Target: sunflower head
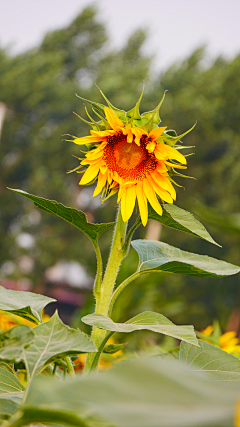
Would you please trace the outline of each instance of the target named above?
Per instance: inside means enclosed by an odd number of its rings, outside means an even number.
[[[121,213],[124,222],[128,220],[132,214],[137,201],[143,225],[146,225],[148,217],[148,201],[158,214],[162,216],[162,208],[160,203],[172,203],[176,198],[172,175],[182,175],[174,170],[186,168],[186,158],[178,151],[183,146],[175,144],[189,131],[178,137],[173,131],[167,131],[165,127],[159,127],[160,120],[159,111],[165,95],[155,109],[140,115],[139,106],[142,94],[134,108],[127,112],[116,108],[108,100],[104,94],[100,91],[106,101],[107,106],[81,98],[90,105],[93,111],[101,120],[96,121],[90,116],[86,108],[86,112],[91,121],[80,118],[91,126],[90,135],[78,138],[74,136],[73,143],[80,145],[85,145],[90,149],[81,161],[80,167],[86,167],[79,184],[86,185],[97,182],[93,197],[101,193],[103,201],[118,192],[118,203],[121,202]]]

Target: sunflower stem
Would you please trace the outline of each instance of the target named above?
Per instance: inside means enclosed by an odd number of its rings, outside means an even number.
[[[107,316],[108,314],[111,299],[116,280],[120,265],[122,261],[126,254],[123,248],[125,241],[126,232],[127,226],[127,222],[124,223],[122,217],[121,212],[119,207],[117,215],[116,223],[113,235],[113,239],[108,261],[103,280],[101,286],[101,291],[99,296],[96,301],[95,313],[102,314]],[[99,348],[106,335],[106,331],[100,329],[94,326],[92,330],[91,338],[97,349]],[[96,353],[90,353],[87,357],[86,363],[84,369],[84,373],[86,373],[97,367],[95,366],[92,367],[93,363]]]

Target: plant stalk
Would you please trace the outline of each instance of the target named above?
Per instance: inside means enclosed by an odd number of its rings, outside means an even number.
[[[108,261],[103,280],[101,286],[101,291],[99,296],[96,301],[95,313],[102,314],[108,316],[109,307],[114,287],[121,262],[125,256],[125,252],[123,251],[123,247],[125,240],[126,231],[127,227],[127,222],[123,222],[121,213],[119,205],[116,222],[113,235],[113,239]],[[106,331],[105,331],[93,326],[91,338],[97,349],[99,349],[99,347],[106,335]],[[84,369],[84,373],[89,372],[92,368],[92,364],[95,357],[95,353],[90,353],[92,354],[88,354],[86,362]]]
[[[67,356],[66,355],[65,360],[67,364],[69,373],[72,378],[75,378],[75,373],[73,365],[71,360],[69,356]]]

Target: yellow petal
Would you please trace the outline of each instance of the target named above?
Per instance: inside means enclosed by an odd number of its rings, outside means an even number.
[[[147,135],[147,132],[142,129],[138,127],[134,127],[133,129],[132,127],[132,132],[135,136],[135,142],[139,147],[140,143],[140,140],[143,135]]]
[[[177,150],[165,144],[157,144],[156,147],[154,154],[159,160],[164,159],[169,159],[176,160],[183,164],[186,164],[187,162],[185,157]]]
[[[146,148],[150,154],[151,153],[154,151],[156,144],[156,143],[152,141],[148,143],[146,147]]]
[[[159,161],[157,165],[156,169],[160,174],[164,174],[167,173],[167,168],[165,164],[165,163],[162,162],[164,161]]]
[[[187,169],[187,167],[185,166],[180,165],[171,163],[167,161],[165,161],[165,163],[167,166],[179,169]]]
[[[103,175],[100,171],[99,173],[98,180],[98,182],[93,194],[93,197],[97,196],[102,190],[102,189],[104,186],[106,182],[107,178],[106,174]]]
[[[213,326],[214,325],[209,325],[203,330],[201,330],[201,333],[207,336],[211,336],[211,333],[212,335],[214,329]]]
[[[160,187],[165,190],[168,191],[173,199],[176,200],[176,192],[169,179],[167,176],[164,176],[155,171],[155,172],[151,174],[152,179],[153,179],[158,187]]]
[[[92,181],[98,174],[101,164],[101,162],[96,163],[98,164],[92,166],[92,165],[88,167],[88,168],[81,179],[79,184],[81,185],[85,185]]]
[[[136,197],[136,187],[134,184],[133,186],[125,188],[121,200],[121,212],[123,221],[126,222],[131,216],[135,205]]]
[[[105,115],[109,124],[112,128],[112,129],[116,129],[118,127],[124,128],[124,124],[123,123],[116,115],[116,114],[107,107],[104,108]]]
[[[85,137],[77,138],[73,140],[74,143],[78,145],[82,145],[93,144],[93,143],[101,141],[102,140],[98,137],[96,136],[87,136]]]
[[[98,150],[97,152],[94,148],[94,150],[92,150],[86,153],[86,159],[88,159],[90,161],[98,160],[102,158],[103,154],[103,150]]]
[[[161,136],[163,132],[167,127],[160,127],[153,129],[149,134],[149,138],[153,138],[151,139],[155,140]]]
[[[149,182],[147,178],[146,177],[143,181],[143,189],[146,196],[154,210],[160,215],[162,215],[162,208],[157,199],[156,195]]]
[[[239,340],[240,339],[236,338],[236,334],[237,335],[235,331],[229,331],[220,336],[219,341],[221,347],[223,347],[229,344],[232,344],[232,342],[234,339],[238,339],[237,340],[236,344],[238,344]]]
[[[169,192],[162,188],[160,187],[162,186],[157,185],[154,180],[153,180],[151,176],[148,176],[148,181],[150,184],[152,188],[158,195],[161,199],[162,201],[166,201],[168,203],[173,203],[173,199],[169,193]]]
[[[104,164],[100,166],[100,170],[102,174],[106,174],[105,173],[107,170],[107,166]]]
[[[146,223],[147,225],[148,215],[147,199],[146,197],[143,190],[143,185],[141,180],[136,186],[136,192],[138,203],[141,219],[142,223],[145,227]]]
[[[114,134],[115,132],[114,130],[110,130],[98,131],[90,130],[90,133],[95,136],[97,136],[101,138],[105,138]]]
[[[132,129],[130,125],[129,124],[123,129],[122,130],[123,134],[126,135],[127,135],[127,141],[128,143],[132,143],[133,137]]]

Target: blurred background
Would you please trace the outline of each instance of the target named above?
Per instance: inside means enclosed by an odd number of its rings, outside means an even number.
[[[183,139],[184,144],[195,146],[195,155],[189,157],[187,174],[197,180],[179,178],[177,182],[185,188],[177,188],[177,205],[193,213],[206,227],[222,248],[213,245],[183,233],[166,228],[158,229],[151,224],[145,228],[140,226],[134,238],[154,237],[185,250],[205,254],[239,265],[240,259],[240,46],[239,28],[240,3],[234,0],[224,1],[202,1],[176,0],[143,2],[138,0],[115,2],[104,0],[91,3],[86,1],[24,0],[10,0],[4,6],[0,19],[0,206],[0,284],[10,289],[29,290],[55,297],[59,304],[48,307],[51,313],[57,305],[62,319],[75,326],[79,326],[79,316],[93,311],[94,303],[91,292],[96,266],[94,251],[86,237],[61,219],[37,209],[33,203],[10,192],[6,187],[19,188],[42,197],[53,199],[86,212],[89,220],[96,222],[114,221],[116,207],[116,196],[101,206],[100,198],[91,198],[94,186],[79,188],[79,175],[65,173],[78,165],[79,147],[63,140],[62,135],[68,133],[82,137],[90,132],[88,127],[75,116],[73,111],[85,118],[84,105],[74,94],[99,102],[103,102],[94,82],[100,87],[113,104],[120,108],[131,109],[140,95],[144,79],[146,87],[140,111],[152,110],[162,97],[164,90],[168,90],[161,112],[162,123],[179,134],[188,129],[198,120],[196,128]],[[132,283],[120,297],[113,314],[115,320],[124,321],[141,311],[150,310],[160,312],[179,324],[190,323],[200,330],[217,318],[223,329],[239,330],[240,275],[222,279],[202,279],[161,274],[146,276]],[[124,264],[118,283],[137,268],[137,256],[132,249]],[[111,236],[111,230],[99,238],[105,263]],[[144,333],[130,337],[132,347],[139,348],[146,344]],[[159,337],[147,334],[150,344]]]

